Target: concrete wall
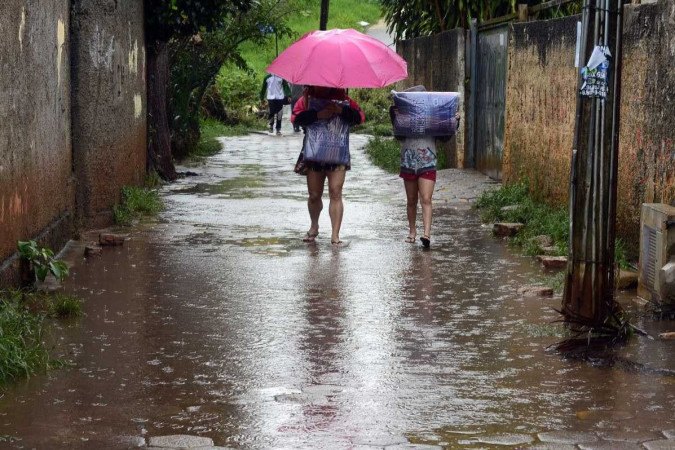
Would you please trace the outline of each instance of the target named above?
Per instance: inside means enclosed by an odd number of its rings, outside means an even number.
[[[461,93],[460,113],[462,117],[461,128],[456,137],[442,147],[447,156],[450,167],[465,167],[466,156],[465,152],[466,94],[465,83],[467,79],[466,54],[466,31],[462,29],[456,29],[428,37],[424,37],[398,42],[397,51],[408,63],[409,78],[398,84],[396,89],[404,89],[414,85],[423,84],[429,91],[452,91]]]
[[[72,40],[73,78],[72,108],[74,169],[78,180],[77,197],[78,216],[84,221],[83,225],[97,227],[109,224],[112,219],[111,206],[120,201],[120,186],[138,184],[143,181],[146,164],[146,112],[145,47],[143,29],[143,1],[73,0]]]
[[[574,61],[578,15],[561,19],[512,25],[510,33],[506,98],[506,116],[503,167],[503,182],[510,183],[525,178],[529,179],[538,198],[556,204],[565,203],[567,196],[576,104],[577,72]]]
[[[0,286],[15,283],[17,279],[17,240],[35,239],[57,251],[72,236],[77,223],[89,226],[108,225],[111,220],[110,210],[118,200],[122,185],[141,183],[145,173],[146,138],[145,55],[142,1],[90,0],[47,0],[36,2],[21,0],[4,0],[0,5],[0,31],[3,38],[0,55]]]
[[[622,96],[619,178],[618,233],[634,247],[638,242],[640,206],[642,202],[674,203],[675,199],[675,118],[672,101],[675,97],[675,4],[671,1],[661,0],[657,4],[625,6],[623,87]],[[576,96],[576,71],[573,67],[577,17],[550,21],[513,24],[510,38],[504,158],[504,182],[511,182],[527,177],[532,184],[532,191],[551,204],[565,204],[567,199]]]
[[[0,283],[8,263],[7,259],[15,252],[18,240],[41,236],[43,242],[56,248],[71,235],[74,203],[74,184],[72,176],[72,161],[70,131],[70,58],[68,42],[69,18],[69,0],[46,0],[38,2],[27,2],[23,0],[4,0],[0,5],[0,34],[4,38],[0,49]]]

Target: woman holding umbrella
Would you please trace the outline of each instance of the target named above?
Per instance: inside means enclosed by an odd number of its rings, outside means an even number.
[[[329,152],[318,151],[313,159],[306,159],[308,195],[308,207],[311,223],[303,241],[308,242],[314,242],[318,234],[319,226],[318,222],[323,206],[322,196],[327,178],[330,197],[329,212],[332,227],[331,242],[334,247],[345,247],[347,243],[340,240],[339,236],[344,208],[342,198],[342,189],[344,184],[346,173],[351,168],[347,145],[347,154],[336,158],[329,156]],[[365,115],[355,101],[348,97],[344,89],[314,86],[308,86],[302,98],[295,105],[291,119],[294,126],[300,126],[306,129],[311,128],[319,121],[327,123],[334,122],[341,122],[349,127],[363,123],[365,119]],[[323,106],[319,110],[312,104]]]
[[[304,96],[295,105],[292,118],[293,124],[305,126],[306,132],[304,152],[305,161],[310,163],[307,179],[309,195],[308,205],[311,221],[311,225],[303,240],[313,243],[318,233],[318,220],[322,207],[321,195],[327,178],[329,187],[331,223],[333,227],[331,241],[334,246],[346,246],[339,237],[343,211],[341,194],[346,172],[349,168],[348,131],[349,126],[363,122],[365,118],[359,106],[346,95],[346,88],[381,88],[407,77],[407,63],[381,41],[352,29],[332,29],[334,30],[309,32],[282,52],[266,70],[294,83],[309,86]],[[331,134],[329,145],[315,145],[321,138]],[[316,154],[330,154],[331,158],[327,160],[317,159]]]

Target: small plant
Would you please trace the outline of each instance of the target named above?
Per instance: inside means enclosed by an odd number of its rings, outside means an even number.
[[[0,292],[0,350],[0,385],[16,378],[25,377],[50,366],[49,356],[42,342],[44,316],[40,314],[34,314],[29,311],[22,302],[22,294],[18,292]]]
[[[136,220],[144,216],[152,216],[157,214],[162,209],[163,205],[158,193],[156,190],[149,189],[132,186],[126,186],[122,188],[122,203],[114,207],[113,211],[115,222],[120,225],[129,226]]]
[[[153,170],[145,176],[144,186],[149,189],[155,189],[159,187],[163,184],[163,181],[159,175],[155,170]]]
[[[51,299],[49,307],[50,316],[58,318],[72,318],[81,316],[82,312],[82,305],[81,300],[73,296],[58,293],[54,295]]]
[[[51,249],[39,246],[35,240],[28,241],[18,241],[18,248],[20,255],[28,261],[35,272],[35,276],[40,282],[44,281],[50,272],[58,281],[63,281],[69,272],[67,265],[54,257],[54,253]]]

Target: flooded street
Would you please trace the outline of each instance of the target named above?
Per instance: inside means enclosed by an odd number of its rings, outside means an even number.
[[[403,242],[407,232],[404,191],[400,179],[373,166],[361,149],[367,138],[355,134],[351,139],[353,170],[347,174],[342,239],[351,242],[348,248],[332,249],[326,188],[319,238],[314,246],[300,241],[309,225],[304,179],[291,171],[302,141],[292,133],[279,137],[256,135],[223,139],[224,151],[201,164],[180,169],[197,173],[162,189],[166,207],[157,222],[136,227],[123,247],[104,249],[103,256],[77,260],[65,289],[84,299],[84,317],[54,329],[55,355],[73,364],[15,384],[0,398],[0,448],[126,448],[145,444],[150,436],[185,434],[211,437],[217,446],[243,448],[490,448],[644,448],[638,443],[660,439],[664,448],[675,448],[675,405],[675,355],[673,343],[637,337],[615,353],[621,360],[639,364],[594,365],[564,358],[546,348],[562,339],[556,321],[560,298],[524,298],[517,289],[544,279],[534,259],[516,255],[482,223],[469,202],[492,183],[481,174],[449,170],[438,177],[431,251]],[[637,322],[653,335],[672,327],[672,322]]]

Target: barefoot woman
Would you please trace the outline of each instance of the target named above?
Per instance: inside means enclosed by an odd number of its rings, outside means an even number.
[[[307,171],[308,201],[308,208],[311,222],[310,227],[303,239],[306,242],[314,242],[319,230],[319,217],[323,207],[322,197],[326,179],[328,180],[329,198],[329,213],[332,227],[331,242],[333,246],[340,247],[345,245],[339,236],[343,213],[342,189],[345,179],[346,171],[350,170],[349,154],[344,164],[339,164],[328,162],[306,160]],[[344,89],[309,86],[302,97],[296,102],[291,119],[293,124],[307,129],[318,121],[327,121],[337,117],[351,126],[359,124],[365,120],[365,116],[356,102],[349,98]],[[320,100],[326,106],[318,111],[307,106],[312,104],[312,99]]]

